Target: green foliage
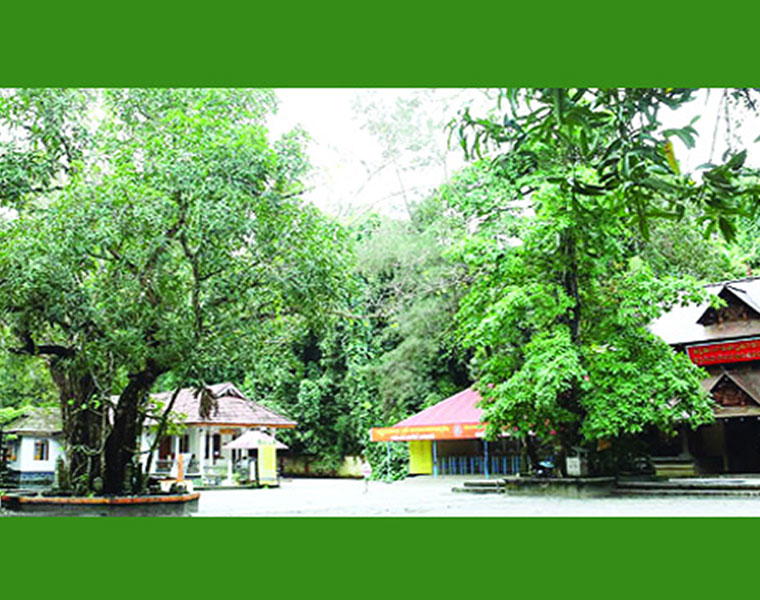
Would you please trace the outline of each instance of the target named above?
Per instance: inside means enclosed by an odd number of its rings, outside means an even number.
[[[501,97],[509,106],[503,120],[475,119],[465,112],[459,126],[463,148],[478,154],[487,143],[500,150],[490,162],[491,177],[503,178],[503,196],[495,203],[474,192],[450,204],[472,218],[489,215],[472,236],[453,247],[451,256],[468,264],[472,283],[458,313],[462,343],[474,352],[472,367],[482,394],[490,436],[507,427],[522,438],[531,432],[544,439],[555,438],[564,452],[579,444],[638,433],[651,426],[668,431],[685,422],[694,427],[712,420],[712,404],[699,382],[703,372],[648,331],[645,326],[674,304],[704,299],[704,290],[693,276],[722,278],[732,273],[732,264],[720,244],[700,242],[696,223],[707,223],[707,236],[715,226],[728,238],[734,232],[729,224],[747,199],[753,201],[758,191],[740,153],[728,157],[725,164],[708,168],[699,185],[673,167],[665,142],[672,135],[691,143],[691,127],[660,132],[657,111],[662,106],[676,107],[691,98],[689,90],[510,90]],[[699,215],[672,225],[661,220],[687,213]],[[659,238],[651,244],[653,230]]]
[[[298,131],[270,144],[263,121],[273,101],[269,93],[247,90],[104,90],[98,97],[103,113],[91,140],[87,168],[69,171],[64,188],[0,224],[0,315],[17,339],[17,352],[48,358],[59,376],[61,394],[73,390],[71,382],[92,381],[72,402],[72,410],[101,411],[112,394],[122,395],[111,432],[103,432],[122,468],[129,465],[128,453],[150,388],[163,373],[186,385],[213,381],[229,361],[244,353],[246,346],[257,340],[261,324],[296,314],[320,327],[332,296],[341,289],[342,229],[299,200],[305,163],[300,150],[301,137]],[[120,476],[106,480],[106,486],[124,486]],[[101,447],[100,433],[86,443]]]

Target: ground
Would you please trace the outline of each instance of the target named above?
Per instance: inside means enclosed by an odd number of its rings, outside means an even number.
[[[716,498],[694,497],[597,498],[577,499],[486,494],[468,494],[451,492],[452,488],[470,477],[416,477],[393,483],[370,482],[365,493],[365,482],[358,480],[320,479],[284,479],[280,488],[253,490],[220,490],[202,491],[197,516],[480,516],[744,516],[760,516],[760,497],[732,497]]]

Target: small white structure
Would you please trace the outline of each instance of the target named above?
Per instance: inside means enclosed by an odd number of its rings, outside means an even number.
[[[52,484],[55,477],[56,461],[62,450],[62,432],[60,410],[56,405],[52,407],[32,407],[25,414],[8,424],[3,430],[6,441],[6,452],[7,466],[13,478],[17,479],[19,484]]]
[[[227,450],[249,450],[249,480],[258,482],[262,480],[279,485],[279,475],[277,471],[277,464],[276,451],[289,449],[286,445],[260,430],[249,430],[223,447]],[[272,461],[270,465],[263,452],[268,450],[273,447]],[[226,482],[232,482],[232,463],[230,465]],[[256,457],[251,456],[253,450],[257,453]]]

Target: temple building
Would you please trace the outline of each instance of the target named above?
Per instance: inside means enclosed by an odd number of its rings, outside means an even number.
[[[754,277],[706,286],[707,291],[723,299],[725,306],[714,308],[710,302],[675,307],[651,324],[650,330],[668,343],[678,352],[685,352],[694,363],[704,368],[709,376],[701,382],[717,403],[714,423],[694,430],[684,428],[678,438],[669,442],[665,439],[653,440],[653,454],[657,454],[658,464],[665,465],[669,462],[685,474],[698,473],[760,473],[760,278]]]

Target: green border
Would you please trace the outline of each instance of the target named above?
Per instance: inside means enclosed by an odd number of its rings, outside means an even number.
[[[201,5],[138,0],[110,7],[106,15],[102,3],[61,4],[47,8],[16,3],[3,7],[2,63],[0,82],[6,86],[149,86],[386,87],[542,85],[729,86],[758,84],[752,60],[756,53],[756,20],[751,10],[735,4],[708,11],[655,0],[624,4],[604,2],[546,2],[542,4],[480,1],[457,4],[427,4],[396,0],[361,6],[354,2],[306,3],[235,3],[224,1]]]
[[[383,596],[466,597],[493,594],[533,598],[582,594],[583,598],[647,593],[648,597],[667,593],[721,597],[748,584],[753,569],[736,565],[737,556],[754,556],[742,552],[744,539],[748,550],[760,533],[760,520],[747,519],[494,518],[412,518],[126,519],[2,518],[0,524],[4,548],[12,551],[5,555],[3,591],[52,598],[67,590],[77,591],[77,598],[100,597],[122,589],[130,593],[210,594],[216,598],[256,595],[313,598],[322,593]]]
[[[640,85],[699,86],[756,85],[756,18],[735,4],[705,10],[666,2],[530,4],[473,2],[424,6],[395,0],[360,8],[356,3],[250,4],[244,9],[224,1],[206,6],[137,1],[109,7],[103,16],[104,4],[4,5],[0,84],[7,86],[182,86],[365,87],[544,85]],[[384,519],[93,519],[1,518],[0,533],[5,553],[3,590],[52,597],[67,590],[85,598],[117,592],[234,595],[262,593],[313,598],[318,592],[426,596],[488,594],[543,596],[581,592],[584,597],[631,593],[723,594],[744,585],[752,569],[735,562],[740,555],[751,562],[760,528],[758,519]]]

